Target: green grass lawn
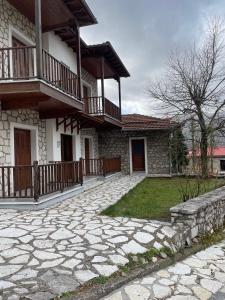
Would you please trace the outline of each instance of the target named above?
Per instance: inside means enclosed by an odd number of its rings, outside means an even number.
[[[120,199],[116,204],[111,206],[101,213],[101,214],[115,217],[124,216],[145,219],[170,220],[170,216],[169,209],[174,206],[182,202],[182,195],[181,190],[196,190],[196,179],[176,178],[146,178],[127,194]],[[200,185],[200,194],[204,194],[206,192],[214,189],[220,186],[225,185],[225,179],[209,179],[204,181],[202,181]]]

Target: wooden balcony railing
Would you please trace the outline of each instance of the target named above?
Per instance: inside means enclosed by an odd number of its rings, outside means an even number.
[[[85,112],[92,115],[102,116],[104,115],[108,115],[118,120],[121,120],[121,117],[120,108],[106,98],[104,98],[100,96],[101,97],[90,97],[86,99],[84,99],[85,105]]]
[[[23,80],[34,79],[36,76],[36,68],[35,64],[36,48],[33,46],[30,46],[26,47],[21,47],[1,48],[0,51],[0,80]]]
[[[120,172],[121,170],[121,158],[119,157],[115,157],[117,158],[109,158],[89,159],[82,159],[83,172],[84,176],[106,176],[113,173]]]
[[[27,46],[29,47],[0,48],[0,81],[29,80],[35,79],[37,77],[36,64],[36,46]],[[43,68],[42,80],[46,81],[47,83],[76,98],[78,98],[79,93],[78,86],[78,76],[74,73],[68,67],[48,53],[47,51],[43,50],[42,61],[42,70]]]
[[[120,156],[116,158],[98,159],[91,159],[87,160],[81,159],[79,161],[67,162],[51,162],[47,164],[39,165],[38,162],[34,162],[33,165],[25,166],[0,166],[0,199],[21,198],[33,199],[37,202],[40,197],[57,192],[62,192],[67,189],[83,183],[83,176],[105,176],[109,174],[121,171],[121,161]]]
[[[56,192],[63,192],[67,188],[83,183],[82,162],[77,162],[59,163],[51,163],[43,165],[38,165],[37,161],[31,166],[14,166],[0,167],[0,198],[34,198],[37,202],[40,197]]]
[[[82,159],[82,164],[83,172],[84,176],[103,176],[103,160],[101,159]]]
[[[79,93],[78,92],[78,76],[70,70],[67,66],[60,62],[46,51],[44,49],[43,52],[43,78],[45,81],[66,93],[77,98]]]

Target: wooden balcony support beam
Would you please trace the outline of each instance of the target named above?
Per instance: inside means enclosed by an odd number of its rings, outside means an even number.
[[[37,78],[41,79],[42,77],[43,72],[42,67],[42,47],[43,49],[42,42],[42,25],[41,6],[41,0],[35,0],[35,23],[36,41],[36,62],[37,74]]]
[[[64,133],[66,131],[67,125],[67,120],[71,117],[68,116],[66,117],[64,117],[60,122],[58,117],[57,119],[56,117],[56,131],[58,131],[60,126],[60,125],[64,124]]]
[[[121,80],[119,76],[117,80],[118,81],[118,85],[119,95],[119,104],[120,114],[120,118],[121,120],[122,112],[122,104],[121,89]]]
[[[81,63],[81,45],[80,32],[80,28],[78,23],[76,23],[76,27],[77,43],[76,48],[77,62],[77,66],[78,84],[78,99],[81,100],[82,98],[82,75],[81,68],[82,70]]]
[[[73,130],[77,128],[77,134],[79,134],[81,127],[80,121],[78,119],[74,125],[72,125],[71,130]]]

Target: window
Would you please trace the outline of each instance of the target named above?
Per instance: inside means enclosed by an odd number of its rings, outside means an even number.
[[[225,160],[220,160],[220,169],[221,171],[225,171]]]

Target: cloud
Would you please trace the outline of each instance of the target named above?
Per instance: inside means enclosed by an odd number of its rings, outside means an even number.
[[[201,37],[203,27],[210,16],[221,15],[225,14],[224,0],[135,0],[86,0],[98,19],[99,24],[82,29],[82,36],[86,42],[92,44],[101,43],[107,40],[111,41],[113,45],[131,74],[131,78],[122,80],[123,112],[137,112],[152,115],[159,114],[155,109],[155,104],[148,96],[146,92],[150,79],[163,73],[169,55],[172,50],[176,48],[186,48]],[[106,88],[106,94],[113,102],[118,103],[118,93],[117,86],[107,81]]]

